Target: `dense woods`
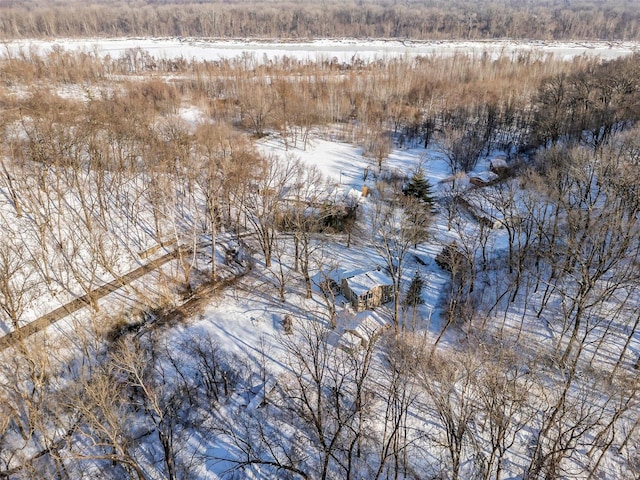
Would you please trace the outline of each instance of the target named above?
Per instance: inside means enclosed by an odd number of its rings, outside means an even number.
[[[639,385],[637,372],[640,283],[640,169],[637,119],[640,115],[640,54],[609,61],[580,57],[567,62],[533,53],[515,56],[465,55],[408,59],[302,62],[285,57],[265,63],[249,55],[218,62],[160,59],[134,48],[115,58],[55,49],[47,54],[24,50],[0,58],[0,222],[0,314],[5,335],[16,333],[45,305],[84,295],[89,320],[19,339],[3,351],[0,366],[0,478],[211,478],[216,470],[225,478],[452,478],[636,478],[640,456]],[[365,36],[505,36],[630,38],[635,35],[634,13],[591,6],[568,11],[553,3],[528,8],[517,3],[507,20],[499,4],[474,13],[463,2],[438,15],[442,5],[328,5],[316,13],[312,7],[252,11],[248,5],[129,3],[111,11],[98,2],[69,16],[63,2],[45,11],[35,3],[4,3],[0,22],[7,35],[141,34],[182,35],[341,35],[340,28]],[[391,278],[395,301],[388,304],[388,328],[365,330],[355,346],[336,348],[336,294],[328,285],[336,247],[378,255]],[[245,358],[188,324],[203,311],[181,308],[204,287],[225,282],[235,300],[261,294],[266,309],[292,307],[283,321],[277,353],[258,343]],[[359,146],[373,193],[365,206],[331,194],[331,182],[293,156],[321,138]],[[436,260],[448,279],[440,294],[441,330],[432,332],[420,293],[431,286],[413,268],[423,245],[441,242],[433,225],[437,217],[455,243],[444,243]],[[116,312],[93,294],[98,286],[121,277],[162,248],[178,245],[171,264],[145,283],[129,285]],[[463,177],[494,151],[503,152],[505,167],[482,188],[464,188]],[[425,161],[403,172],[386,169],[391,150],[424,149]],[[445,160],[451,177],[437,186],[425,181],[432,155]],[[282,158],[258,149],[265,137],[282,141]],[[306,311],[291,299],[318,300]],[[198,121],[187,122],[184,111],[199,111]],[[317,33],[310,26],[330,25],[337,30]],[[329,15],[330,22],[313,22],[313,15]]]
[[[488,1],[462,0],[454,1],[432,0],[427,2],[412,0],[390,2],[379,0],[340,2],[326,0],[318,4],[293,0],[287,3],[268,1],[255,2],[197,1],[117,1],[95,0],[91,2],[27,0],[0,2],[0,38],[18,38],[84,36],[128,36],[132,35],[255,38],[318,38],[337,37],[421,39],[477,39],[500,38],[554,40],[579,39],[595,39],[613,41],[638,39],[640,34],[640,14],[633,0],[594,0],[552,1],[496,0]]]

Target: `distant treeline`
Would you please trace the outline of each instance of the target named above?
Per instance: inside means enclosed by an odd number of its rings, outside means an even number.
[[[280,1],[202,0],[132,0],[128,1],[108,0],[81,1],[39,0],[0,0],[0,38],[107,36],[141,35],[146,36],[248,37],[252,38],[277,37],[289,39],[332,37],[438,39],[478,39],[501,38],[554,40],[582,39],[619,40],[636,40],[640,38],[640,10],[635,0],[459,0],[404,1],[360,0],[309,2],[299,0]]]

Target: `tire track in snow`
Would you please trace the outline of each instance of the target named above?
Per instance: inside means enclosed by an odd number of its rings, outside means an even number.
[[[69,302],[27,324],[7,334],[0,338],[0,352],[14,345],[18,342],[30,336],[43,330],[61,320],[67,316],[83,308],[90,306],[92,301],[96,301],[112,293],[169,262],[177,258],[181,250],[177,249],[162,256],[124,275],[116,278],[110,282],[93,290],[92,291]],[[189,250],[181,253],[190,254]]]

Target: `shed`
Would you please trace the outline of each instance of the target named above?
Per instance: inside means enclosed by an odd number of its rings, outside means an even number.
[[[500,178],[495,172],[490,171],[488,172],[481,172],[473,176],[469,176],[469,183],[476,187],[482,187],[489,186],[495,183]]]
[[[500,177],[505,177],[511,174],[512,169],[504,158],[495,158],[490,161],[490,171]]]
[[[365,312],[355,316],[353,320],[346,326],[341,340],[343,346],[351,349],[366,348],[374,341],[378,339],[390,326],[383,318],[374,312]]]

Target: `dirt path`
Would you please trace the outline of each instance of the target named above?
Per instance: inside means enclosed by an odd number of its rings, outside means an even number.
[[[75,299],[23,326],[7,334],[0,338],[0,352],[12,346],[17,342],[39,332],[69,315],[83,308],[91,305],[91,301],[95,301],[127,285],[133,281],[147,274],[172,260],[177,259],[179,251],[177,249],[165,255],[122,276],[118,277],[112,281],[102,286],[95,289],[89,293]]]

